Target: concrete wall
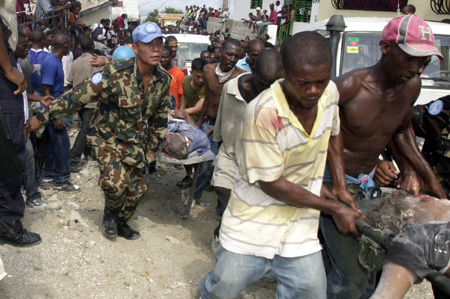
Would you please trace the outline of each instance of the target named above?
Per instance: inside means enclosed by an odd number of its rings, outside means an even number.
[[[221,18],[209,18],[207,25],[207,32],[213,32],[219,30],[222,32],[225,32],[225,28],[228,28],[231,36],[233,38],[240,40],[248,36],[252,39],[256,38],[256,33],[252,33],[252,28],[248,29],[248,24],[243,24],[243,22],[230,19],[221,24]],[[221,35],[221,39],[223,39],[223,35]]]
[[[105,7],[98,10],[88,15],[81,17],[80,20],[89,26],[95,23],[99,23],[101,19],[109,19],[110,17],[110,8],[112,7],[108,6],[110,7]]]
[[[256,10],[250,8],[250,1],[248,0],[234,0],[233,2],[229,3],[230,7],[230,18],[235,20],[248,19],[248,13],[251,12],[254,14],[256,13]],[[270,15],[270,11],[269,7],[270,3],[275,3],[275,0],[263,0],[263,3],[261,8],[262,10],[266,9],[267,10],[267,14]]]
[[[318,16],[317,21],[328,19],[331,15],[335,14],[339,14],[345,17],[385,17],[392,18],[397,17],[397,12],[388,12],[366,11],[349,10],[335,9],[332,5],[331,0],[321,0],[320,3],[320,7]],[[429,0],[409,0],[408,3],[414,5],[416,8],[416,15],[426,20],[439,21],[446,18],[450,18],[450,15],[438,15],[434,13],[431,9]]]

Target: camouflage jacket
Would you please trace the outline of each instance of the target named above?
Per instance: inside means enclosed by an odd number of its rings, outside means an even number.
[[[422,149],[423,154],[437,176],[444,188],[450,182],[450,95],[449,95],[424,105],[420,105],[414,106],[412,121],[416,135],[425,139],[424,145]],[[444,190],[448,193],[449,190]]]
[[[167,119],[171,78],[169,74],[159,65],[155,68],[155,72],[150,81],[147,91],[144,95],[144,84],[135,59],[117,61],[106,66],[102,72],[97,73],[61,96],[43,110],[38,118],[44,124],[56,119],[61,119],[72,114],[91,102],[99,101],[91,121],[94,128],[88,135],[88,142],[93,146],[113,148],[123,162],[136,167],[143,167],[145,160],[145,154],[155,152],[163,140],[167,127]]]

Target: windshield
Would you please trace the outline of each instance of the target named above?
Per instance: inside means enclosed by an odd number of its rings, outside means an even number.
[[[340,75],[354,69],[371,66],[375,64],[381,57],[381,53],[379,43],[381,39],[381,33],[367,32],[346,32],[343,36],[342,61],[341,59]],[[445,58],[441,61],[434,55],[431,60],[421,77],[423,86],[448,89],[450,86],[450,70],[449,66],[450,62],[450,36],[435,35],[436,45]]]
[[[199,58],[202,51],[207,50],[207,48],[209,44],[201,43],[200,43],[179,42],[178,45],[178,50],[182,55],[185,59],[185,60],[190,62],[191,61],[196,58]]]

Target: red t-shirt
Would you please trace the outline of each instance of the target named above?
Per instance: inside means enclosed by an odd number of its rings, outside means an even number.
[[[277,25],[277,13],[275,9],[271,11],[270,15],[269,20],[272,24]]]
[[[28,22],[26,16],[32,16],[33,14],[31,10],[30,4],[29,0],[17,0],[16,3],[16,10],[18,22],[18,24],[22,24],[23,23]]]
[[[124,27],[124,18],[120,16],[119,15],[116,19],[116,22],[121,29],[125,28]]]

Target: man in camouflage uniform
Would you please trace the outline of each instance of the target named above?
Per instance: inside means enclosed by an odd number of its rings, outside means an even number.
[[[118,235],[130,240],[139,238],[140,234],[128,226],[127,222],[133,214],[139,201],[146,190],[141,173],[147,156],[152,156],[162,142],[167,128],[167,118],[169,98],[170,76],[159,64],[163,49],[163,38],[160,28],[154,23],[148,22],[137,27],[133,32],[133,48],[136,58],[116,61],[105,67],[103,71],[95,74],[59,98],[29,121],[26,126],[27,131],[33,131],[52,120],[60,119],[77,111],[92,101],[99,101],[92,120],[93,127],[88,134],[88,142],[92,148],[99,163],[100,173],[99,184],[105,195],[105,208],[102,229],[106,237],[114,238]]]

